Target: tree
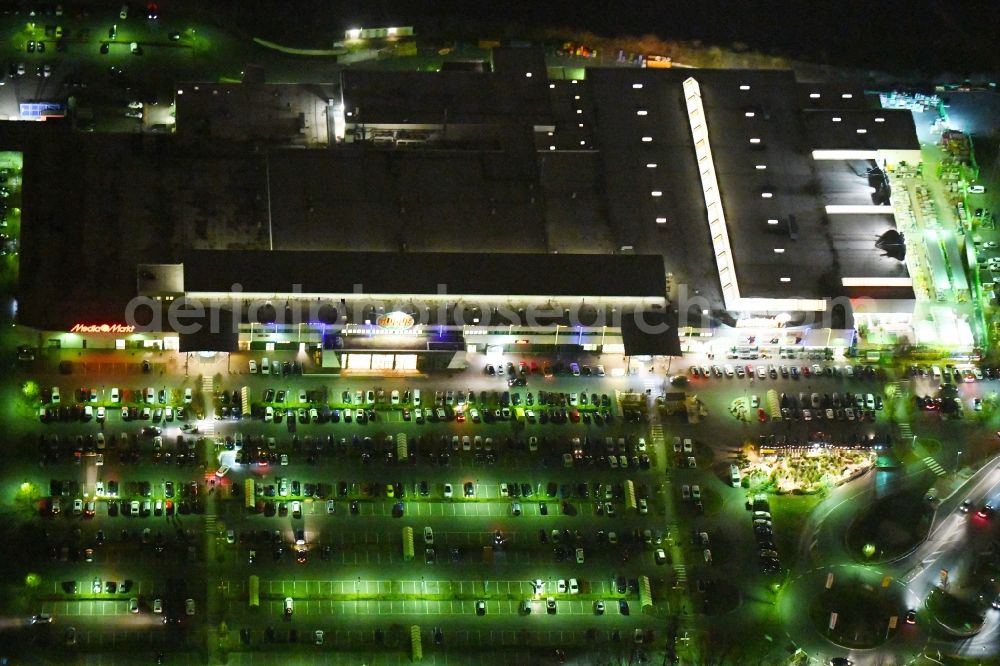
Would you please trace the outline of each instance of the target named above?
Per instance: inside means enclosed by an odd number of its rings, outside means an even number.
[[[32,403],[39,398],[40,392],[38,383],[32,380],[28,380],[22,385],[21,390],[22,396],[27,403]]]

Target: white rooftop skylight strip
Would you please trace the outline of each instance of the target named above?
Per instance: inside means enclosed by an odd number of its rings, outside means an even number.
[[[867,215],[874,214],[893,214],[894,210],[891,205],[861,204],[830,204],[825,206],[825,212],[830,215],[841,214],[863,214]]]
[[[871,160],[879,158],[879,154],[876,150],[824,149],[811,151],[813,159],[818,161],[825,160]]]
[[[693,77],[689,77],[683,84],[692,137],[698,162],[702,166],[700,174],[706,206],[709,213],[709,222],[720,280],[727,309],[732,309],[740,298],[738,286],[735,279],[736,273],[732,258],[732,253],[715,170],[699,84]]]
[[[848,287],[912,287],[913,283],[911,277],[843,277],[842,282],[843,286]]]

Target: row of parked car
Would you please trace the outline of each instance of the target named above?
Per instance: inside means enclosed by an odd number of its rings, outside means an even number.
[[[762,573],[778,573],[780,569],[780,560],[773,539],[773,527],[768,499],[765,494],[761,493],[754,496],[752,503],[750,507],[752,523],[756,539],[758,562],[759,567]],[[711,559],[709,551],[708,562]]]
[[[884,371],[873,366],[854,366],[850,365],[840,366],[814,364],[810,366],[768,365],[760,364],[756,366],[725,364],[724,366],[716,365],[691,366],[688,373],[694,378],[727,377],[767,379],[788,378],[795,379],[817,377],[837,377],[873,380],[884,375]]]
[[[908,369],[908,374],[912,377],[928,377],[943,381],[948,381],[952,380],[956,383],[971,383],[976,381],[1000,379],[1000,369],[992,366],[986,366],[982,368],[971,366],[960,368],[951,364],[946,364],[943,368],[937,365],[930,366],[920,365],[911,365]]]
[[[513,378],[525,378],[529,375],[541,375],[547,378],[557,375],[570,375],[576,377],[585,376],[604,377],[606,373],[604,366],[599,364],[593,367],[572,362],[567,365],[559,361],[554,363],[544,362],[540,365],[537,361],[520,361],[517,366],[512,362],[494,364],[490,363],[485,365],[484,371],[487,375],[500,377],[507,376]]]
[[[610,409],[582,410],[574,408],[552,407],[505,407],[493,409],[482,409],[471,407],[464,411],[448,407],[402,409],[403,421],[420,423],[453,422],[491,423],[507,421],[547,424],[579,423],[603,425],[613,422],[614,416]],[[253,407],[251,414],[267,423],[279,423],[284,420],[290,433],[294,431],[296,424],[348,423],[355,422],[362,425],[379,420],[375,409],[330,408],[326,406],[294,409],[266,406]],[[225,411],[220,418],[227,418]]]
[[[100,396],[101,391],[95,388],[82,387],[75,390],[74,398],[78,403],[95,405],[99,403],[114,406],[120,403],[144,403],[148,405],[167,405],[179,401],[174,398],[174,391],[165,387],[157,390],[153,387],[131,390],[127,389],[121,390],[117,387],[113,387],[108,390],[108,400],[102,400]],[[42,389],[41,403],[56,406],[61,405],[61,392],[58,386]],[[193,391],[189,386],[182,390],[182,399],[184,404],[190,404],[193,399]]]
[[[201,504],[202,488],[196,481],[179,484],[179,504],[175,505],[175,485],[173,481],[164,481],[156,488],[163,497],[152,498],[154,487],[149,481],[126,482],[123,494],[117,480],[99,480],[95,482],[93,494],[84,494],[84,498],[68,499],[72,495],[80,493],[81,487],[76,481],[51,479],[47,515],[54,516],[63,513],[63,500],[69,503],[68,513],[74,516],[93,517],[96,512],[96,500],[107,500],[107,515],[114,517],[118,515],[139,517],[173,515],[176,509],[179,513],[201,512],[194,508]],[[121,494],[135,499],[119,499]]]
[[[781,393],[780,401],[782,418],[809,421],[813,420],[842,421],[875,421],[877,411],[881,411],[884,406],[881,396],[872,394],[832,393],[820,394],[816,392],[809,394],[802,392],[797,396]],[[755,406],[756,401],[756,396],[752,397],[751,406]]]
[[[837,435],[816,431],[801,439],[797,436],[783,435],[758,435],[757,444],[760,449],[769,448],[797,448],[801,446],[836,446],[840,448],[862,449],[867,448],[876,450],[890,447],[892,442],[891,433],[873,433],[867,434],[849,433]]]

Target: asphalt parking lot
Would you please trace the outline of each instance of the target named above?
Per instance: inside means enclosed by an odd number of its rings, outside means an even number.
[[[64,375],[39,378],[44,399],[58,385],[62,408],[77,403],[93,406],[95,417],[81,422],[76,415],[33,426],[47,442],[28,445],[24,453],[43,462],[37,485],[47,491],[50,480],[69,481],[60,516],[45,515],[51,504],[40,500],[38,523],[47,530],[45,574],[52,577],[40,609],[80,624],[78,644],[98,648],[176,634],[192,645],[204,636],[204,623],[224,618],[237,645],[241,628],[254,632],[253,643],[269,644],[267,627],[284,625],[284,597],[295,599],[291,626],[322,625],[334,635],[338,615],[365,619],[377,633],[402,623],[441,624],[448,645],[476,644],[515,645],[527,629],[535,645],[557,645],[588,640],[631,641],[634,628],[654,629],[654,617],[641,611],[634,579],[656,573],[656,586],[668,588],[649,548],[633,541],[647,528],[662,540],[663,506],[653,495],[664,479],[651,445],[647,468],[611,469],[605,461],[604,437],[627,441],[629,458],[639,437],[649,437],[641,424],[626,423],[613,399],[621,380],[561,376],[545,380],[545,390],[582,391],[608,392],[612,423],[530,423],[527,419],[473,423],[471,419],[418,423],[387,404],[374,423],[297,423],[295,428],[251,418],[217,420],[218,396],[245,387],[262,397],[268,387],[340,394],[341,386],[364,391],[377,385],[405,387],[405,381],[365,379],[345,381],[310,376],[264,377],[245,374],[214,387],[201,377],[160,374],[161,364],[88,363],[69,383]],[[176,597],[170,582],[182,576],[198,605],[198,614],[167,625],[151,609],[155,599]],[[302,517],[246,511],[241,489],[249,477],[259,485],[258,503],[302,503]],[[236,464],[235,454],[270,436],[289,463]],[[80,591],[88,590],[94,573],[108,580],[133,580],[129,594],[66,594],[61,582],[76,580]],[[372,446],[404,433],[415,456],[404,462],[388,460],[380,449],[365,457],[367,437]],[[325,489],[327,496],[267,497],[264,492],[282,478]],[[131,500],[173,502],[174,515],[122,516],[121,511]],[[648,516],[626,507],[621,485],[630,480],[651,498]],[[95,516],[72,516],[72,499],[93,497],[99,481],[105,493],[95,504]],[[464,392],[481,385],[500,392],[508,388],[501,379],[485,376],[462,379]],[[372,643],[378,634],[358,630],[337,638],[355,646]],[[260,608],[248,608],[248,576],[260,576]],[[402,527],[413,527],[415,551],[412,561],[402,551]],[[184,420],[156,420],[156,410],[187,408]],[[434,561],[429,564],[422,532],[425,526],[434,527]],[[558,582],[579,579],[580,594],[558,593]],[[528,390],[536,401],[542,378],[518,389],[523,406]],[[419,380],[425,399],[433,404],[437,381]],[[480,439],[454,451],[451,437]],[[535,594],[531,580],[546,580],[546,595]],[[619,612],[618,598],[626,598],[632,609],[628,617]],[[263,543],[258,536],[278,530],[279,541]],[[557,599],[554,617],[544,609],[548,595]],[[185,443],[175,445],[178,436],[195,442],[190,460]],[[139,598],[140,613],[129,613],[128,598]],[[595,499],[599,484],[608,486],[609,499]],[[327,452],[310,457],[307,452],[332,441]],[[584,548],[586,565],[574,562],[576,547]],[[630,584],[623,595],[615,590],[618,576]],[[169,604],[164,617],[179,616],[177,603]],[[97,619],[111,621],[112,628],[88,626]],[[122,404],[137,407],[126,419],[120,413]],[[485,600],[485,617],[476,614],[476,600]],[[617,544],[607,543],[608,531],[622,534]],[[565,624],[575,617],[589,626],[582,629]],[[399,484],[393,497],[385,497],[386,484]],[[222,464],[231,467],[222,479],[213,474]],[[528,451],[529,437],[538,437],[538,451]],[[588,498],[581,497],[577,485],[586,479]],[[595,615],[596,600],[607,602],[603,614]],[[453,484],[454,497],[444,498],[444,484]],[[309,551],[304,563],[296,561],[298,549]],[[340,437],[350,442],[345,451],[335,448]],[[119,516],[108,515],[109,504],[118,503]],[[106,407],[103,422],[96,419],[96,407]],[[117,481],[117,497],[108,497],[112,481]],[[464,497],[464,483],[471,483],[473,497]],[[485,451],[485,437],[493,438],[492,451]],[[458,387],[440,381],[441,392]],[[153,387],[152,402],[147,402],[146,385]],[[294,543],[300,528],[306,544]],[[309,642],[304,628],[297,642]]]
[[[651,423],[627,421],[619,399],[626,388],[655,395],[672,389],[664,376],[527,376],[527,386],[515,387],[474,369],[457,378],[334,378],[314,375],[260,376],[231,361],[235,374],[210,375],[169,359],[166,363],[86,363],[75,375],[40,374],[43,397],[58,385],[63,403],[76,403],[80,387],[96,387],[94,406],[106,406],[106,419],[38,421],[37,413],[23,415],[31,433],[20,451],[41,494],[33,521],[46,532],[38,553],[44,579],[36,608],[75,622],[79,643],[95,649],[127,643],[198,645],[209,627],[225,621],[234,658],[293,644],[309,650],[316,628],[350,649],[403,649],[396,627],[418,625],[427,651],[477,645],[532,646],[633,645],[635,628],[654,641],[667,617],[693,628],[698,613],[713,613],[713,585],[736,605],[763,592],[781,574],[758,571],[745,490],[729,484],[728,467],[744,441],[806,441],[820,431],[835,441],[889,432],[886,413],[874,409],[874,420],[739,419],[730,409],[734,402],[768,395],[875,393],[884,381],[846,374],[751,378],[686,375],[687,391],[697,395],[706,415],[698,425],[656,416]],[[541,392],[609,395],[611,420],[602,424],[569,418],[558,424],[511,417],[473,422],[471,410],[501,409],[503,391],[518,392],[522,409]],[[294,409],[295,428],[250,416],[219,418],[225,392],[231,409],[245,386],[248,412],[260,411],[268,391],[287,393],[282,409]],[[332,421],[333,409],[344,409],[343,391],[377,394],[374,422]],[[417,423],[402,397],[419,386],[426,406],[440,390],[446,419]],[[122,506],[132,500],[173,501],[174,515],[110,516],[110,501]],[[86,591],[92,578],[134,581],[130,593],[67,594],[61,583],[74,580]],[[117,480],[118,496],[98,499],[93,517],[72,515],[72,499],[92,497],[100,480],[106,493]],[[782,534],[778,515],[774,535],[782,567],[796,554],[785,547],[796,535]],[[65,492],[59,516],[45,516],[51,479]],[[959,386],[966,403],[990,389],[986,382]],[[648,576],[653,608],[640,609],[639,580]],[[902,379],[906,390],[926,393],[925,378]],[[259,578],[259,607],[249,607],[251,575]],[[41,452],[38,435],[60,437],[59,447]],[[124,420],[111,394],[138,409]],[[155,411],[170,405],[176,418],[154,423]],[[183,616],[183,599],[191,597],[198,607],[195,617]],[[579,593],[559,592],[559,581],[578,580]],[[168,625],[151,608],[160,597],[166,602]],[[646,514],[631,505],[627,488],[646,501]],[[672,450],[674,438],[692,440],[691,452]],[[405,528],[413,529],[413,555],[404,549]],[[682,495],[698,485],[704,506]],[[245,481],[254,484],[252,508],[246,509]],[[706,560],[700,532],[707,534],[713,558]],[[128,597],[139,599],[139,614],[128,612]],[[424,543],[424,527],[433,529],[433,544]],[[293,599],[294,614],[284,614],[285,598]],[[555,599],[556,613],[547,613],[547,597]],[[153,403],[146,403],[146,385],[153,387]],[[98,433],[105,435],[105,449],[97,449]],[[618,600],[628,603],[628,616],[619,611]]]

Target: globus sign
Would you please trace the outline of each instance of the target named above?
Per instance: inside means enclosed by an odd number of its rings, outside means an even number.
[[[414,323],[414,317],[404,312],[396,311],[379,316],[376,322],[377,327],[382,329],[397,330],[405,330],[413,327]]]
[[[76,323],[69,331],[73,333],[82,333],[86,334],[95,333],[114,333],[129,334],[134,332],[136,327],[132,325],[122,324],[90,324]]]

